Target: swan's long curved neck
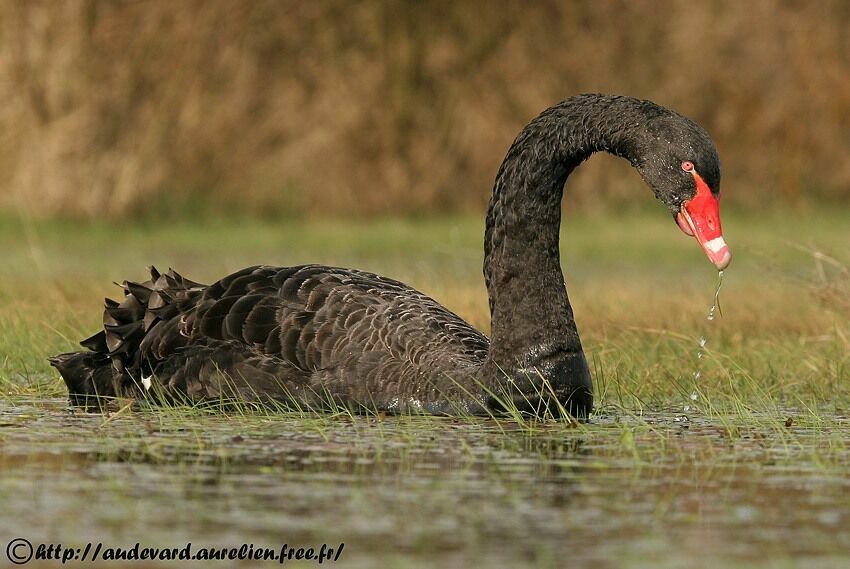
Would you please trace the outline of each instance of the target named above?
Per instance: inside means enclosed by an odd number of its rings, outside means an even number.
[[[639,123],[638,109],[631,109],[633,99],[593,95],[570,99],[540,115],[521,132],[511,147],[497,177],[486,220],[484,273],[490,299],[491,317],[491,348],[489,362],[500,367],[522,368],[535,365],[560,354],[579,354],[582,349],[560,266],[559,239],[563,187],[571,171],[595,151],[607,151],[634,162],[636,150],[629,126]]]

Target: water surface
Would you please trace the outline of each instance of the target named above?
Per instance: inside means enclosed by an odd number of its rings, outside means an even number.
[[[588,424],[572,428],[563,424],[518,424],[507,421],[413,417],[317,417],[205,414],[196,410],[128,411],[112,417],[68,411],[64,399],[4,401],[0,406],[0,535],[76,545],[95,540],[114,546],[142,545],[180,547],[187,542],[210,546],[346,543],[339,567],[546,567],[593,565],[599,567],[847,567],[850,556],[850,480],[845,469],[850,457],[837,441],[850,437],[850,420],[845,416],[828,417],[819,425],[772,426],[768,421],[749,426],[733,417],[702,418],[695,414],[682,421],[680,408],[635,418],[605,411]]]

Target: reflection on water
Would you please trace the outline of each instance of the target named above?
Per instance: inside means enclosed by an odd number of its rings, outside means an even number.
[[[793,433],[741,427],[732,435],[728,422],[695,417],[685,424],[672,421],[670,412],[642,418],[603,417],[578,428],[537,424],[533,433],[512,423],[407,417],[361,418],[229,417],[172,412],[128,414],[104,423],[103,416],[67,413],[63,401],[0,403],[0,529],[5,540],[22,535],[32,541],[105,542],[114,545],[180,546],[190,541],[198,545],[347,543],[340,567],[409,566],[471,567],[574,566],[591,561],[600,567],[756,566],[793,559],[814,566],[849,566],[850,489],[847,448],[834,443],[850,436],[850,421],[834,416],[827,426],[794,428]]]

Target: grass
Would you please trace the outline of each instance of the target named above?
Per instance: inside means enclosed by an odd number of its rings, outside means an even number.
[[[680,237],[665,216],[644,214],[568,219],[561,244],[567,284],[590,360],[597,366],[597,388],[603,403],[632,408],[641,402],[657,405],[690,389],[699,336],[707,336],[707,351],[700,385],[719,397],[738,398],[756,406],[762,398],[791,405],[846,398],[847,348],[847,250],[848,229],[842,212],[821,211],[789,222],[780,212],[762,216],[726,217],[727,234],[735,255],[721,295],[726,314],[710,323],[704,317],[712,301],[716,277],[691,240]],[[143,226],[51,224],[33,225],[7,219],[0,224],[0,313],[2,317],[3,381],[21,390],[20,376],[40,384],[51,373],[44,358],[51,353],[70,349],[99,326],[101,297],[120,294],[111,282],[144,277],[146,265],[173,266],[193,279],[208,282],[248,264],[294,264],[314,262],[367,269],[403,280],[431,295],[485,331],[489,318],[481,274],[481,221],[461,218],[410,222],[387,220],[374,223],[313,222],[278,225],[245,221],[212,221],[198,225],[160,227]]]
[[[840,566],[847,563],[850,544],[835,528],[850,520],[844,473],[850,465],[850,382],[848,232],[845,213],[826,209],[805,213],[727,214],[724,227],[736,258],[724,277],[722,318],[706,321],[717,278],[692,240],[683,238],[665,214],[633,212],[603,217],[566,217],[562,246],[566,280],[594,377],[598,408],[590,423],[533,421],[517,416],[499,419],[354,416],[340,408],[336,413],[278,412],[246,406],[125,409],[108,416],[64,412],[64,387],[44,361],[48,354],[68,350],[98,327],[101,297],[119,292],[110,282],[142,277],[147,264],[173,266],[191,279],[209,282],[245,265],[317,262],[372,270],[411,283],[486,331],[489,318],[481,275],[481,220],[462,218],[360,222],[319,221],[273,224],[242,219],[175,226],[0,222],[0,505],[5,513],[0,533],[41,539],[175,545],[186,540],[211,544],[348,542],[344,566],[425,566],[430,565],[559,566],[564,558],[620,566],[704,566],[708,561],[746,567]],[[703,359],[697,358],[699,336],[707,338]]]

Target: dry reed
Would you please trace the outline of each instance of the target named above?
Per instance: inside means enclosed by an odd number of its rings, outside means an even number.
[[[744,206],[779,202],[802,203],[810,196],[848,201],[850,192],[850,4],[839,0],[815,2],[654,1],[542,2],[416,2],[186,1],[123,2],[79,0],[66,2],[3,2],[0,10],[0,204],[36,215],[121,216],[134,212],[186,214],[186,207],[280,214],[367,214],[482,209],[501,156],[520,127],[541,109],[571,94],[590,91],[618,92],[656,100],[695,118],[714,135],[722,155],[728,199]],[[625,164],[598,159],[582,170],[569,191],[573,204],[626,204],[636,180]]]

